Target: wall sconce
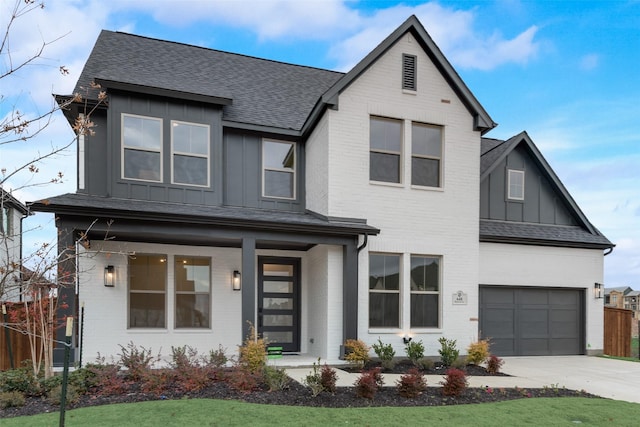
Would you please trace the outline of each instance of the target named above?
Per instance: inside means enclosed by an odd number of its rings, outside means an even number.
[[[403,342],[406,346],[408,344],[412,341],[412,337],[405,335],[403,337]]]
[[[602,299],[603,297],[603,285],[600,283],[595,283],[594,286],[594,295],[596,299]]]
[[[241,290],[241,273],[237,270],[236,269],[233,273],[232,283],[233,291],[237,291]]]
[[[115,283],[115,270],[113,265],[109,265],[105,267],[104,274],[104,286],[107,287],[114,287]]]

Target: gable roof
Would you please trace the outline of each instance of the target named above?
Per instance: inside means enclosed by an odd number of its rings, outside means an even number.
[[[9,192],[0,187],[0,200],[4,206],[5,203],[9,207],[15,209],[21,213],[22,215],[26,215],[28,212],[28,208],[21,202],[17,199]]]
[[[499,241],[510,238],[522,239],[522,242],[540,243],[545,241],[553,245],[560,245],[582,247],[611,248],[615,246],[589,221],[525,130],[505,141],[496,139],[482,138],[481,143],[480,174],[480,182],[484,181],[499,164],[517,147],[523,145],[527,150],[531,158],[536,164],[542,173],[548,180],[553,189],[562,199],[570,212],[578,222],[579,226],[566,226],[532,223],[521,223],[483,219],[480,223],[480,233],[482,241]]]
[[[118,32],[102,30],[73,91],[91,99],[97,98],[97,89],[91,89],[91,82],[95,81],[107,89],[128,91],[216,104],[222,107],[224,124],[233,127],[264,130],[293,135],[307,134],[327,107],[336,107],[338,95],[366,70],[400,38],[410,31],[475,119],[475,129],[484,133],[497,125],[484,109],[439,49],[416,17],[411,16],[351,70],[346,74],[328,70],[280,62],[184,44]]]
[[[614,292],[621,293],[624,295],[626,295],[633,290],[628,286],[621,286],[619,287],[606,288],[605,287],[604,292],[605,295],[609,295],[612,291]]]
[[[409,32],[413,35],[453,90],[460,98],[465,106],[474,118],[474,129],[485,133],[497,126],[483,107],[463,81],[430,36],[416,16],[412,15],[346,74],[322,95],[321,103],[317,104],[306,126],[313,125],[314,117],[320,114],[323,105],[336,106],[338,95],[363,73],[401,38],[405,34]]]

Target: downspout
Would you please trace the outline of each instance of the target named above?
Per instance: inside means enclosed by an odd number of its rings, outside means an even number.
[[[602,255],[605,256],[606,256],[612,253],[614,247],[613,246],[609,248],[608,247],[608,252],[604,251],[606,252]]]
[[[358,246],[357,250],[358,254],[360,253],[362,249],[363,249],[367,246],[368,240],[368,234],[364,234],[364,239],[363,243],[359,246]]]

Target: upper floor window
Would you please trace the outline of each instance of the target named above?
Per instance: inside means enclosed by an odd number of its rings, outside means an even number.
[[[205,186],[209,186],[209,126],[200,124],[189,123],[177,121],[171,121],[171,128],[172,152],[172,183]]]
[[[375,181],[397,183],[401,182],[402,133],[403,122],[399,120],[371,117],[370,120],[370,180]]]
[[[412,180],[412,185],[435,187],[441,187],[442,144],[442,128],[438,126],[434,126],[416,123],[412,123],[412,168],[411,172]]]
[[[123,143],[122,164],[122,174],[124,178],[158,182],[162,181],[162,119],[124,114],[122,116],[122,139]]]
[[[11,237],[12,232],[11,227],[11,213],[12,215],[11,209],[7,206],[3,206],[0,212],[0,233],[5,235]]]
[[[295,183],[296,163],[295,144],[291,142],[264,140],[262,157],[263,161],[263,196],[290,199],[295,199]]]
[[[415,55],[403,54],[402,57],[403,72],[402,75],[402,89],[407,90],[416,91],[417,87],[416,74],[416,68],[417,58]]]
[[[190,257],[176,256],[174,264],[175,286],[175,299],[176,309],[175,328],[210,328],[210,309],[211,265],[210,258]]]
[[[398,328],[400,324],[400,255],[371,253],[369,256],[369,327],[389,327]]]
[[[412,328],[429,327],[437,328],[439,324],[440,278],[440,257],[417,256],[411,255],[411,262],[410,282],[411,298],[410,323]]]
[[[524,171],[520,170],[516,170],[508,169],[508,199],[515,200],[524,200]]]
[[[163,255],[137,255],[129,259],[128,271],[129,287],[129,328],[139,327],[146,328],[165,328],[166,320],[166,313],[167,257]]]

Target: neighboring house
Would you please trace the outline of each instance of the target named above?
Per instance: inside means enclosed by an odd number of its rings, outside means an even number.
[[[427,355],[437,355],[439,337],[454,338],[461,349],[480,337],[491,336],[496,354],[585,354],[603,349],[603,304],[593,296],[594,284],[603,282],[603,254],[615,246],[590,224],[525,132],[503,142],[481,137],[496,125],[413,15],[346,74],[103,30],[76,85],[77,93],[95,81],[108,93],[108,103],[94,112],[95,135],[79,138],[78,191],[32,203],[34,210],[55,213],[62,248],[78,247],[77,267],[71,258],[65,271],[79,271],[77,305],[70,304],[69,314],[77,314],[78,304],[84,304],[83,360],[119,352],[119,345],[132,341],[147,348],[189,345],[203,351],[222,346],[233,354],[252,324],[270,341],[288,351],[336,361],[341,355],[341,345],[350,338],[391,343],[399,355],[404,354],[403,336],[423,341]],[[65,113],[71,124],[85,110],[79,103]],[[68,301],[76,301],[73,287],[68,287]],[[97,91],[89,91],[89,103],[97,99]]]
[[[0,188],[0,301],[14,301],[20,299],[20,289],[19,284],[22,259],[22,218],[26,216],[28,211],[25,205],[19,201],[8,192]]]
[[[629,293],[633,292],[632,288],[627,286],[623,286],[621,287],[605,288],[604,295],[604,304],[611,307],[620,308],[630,308],[625,306],[625,298]]]

